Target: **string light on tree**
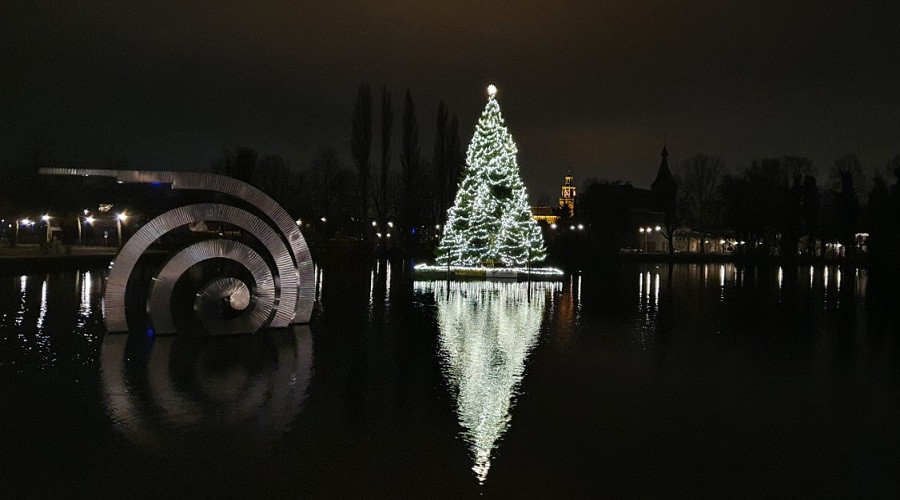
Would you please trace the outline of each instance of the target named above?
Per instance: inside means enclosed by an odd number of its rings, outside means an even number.
[[[498,90],[493,84],[488,86],[488,101],[480,117],[467,152],[465,171],[457,192],[454,205],[448,210],[447,222],[437,253],[438,263],[465,266],[491,265],[516,266],[543,260],[546,254],[540,228],[531,216],[526,189],[521,177],[516,157],[517,147],[504,122],[496,96]]]

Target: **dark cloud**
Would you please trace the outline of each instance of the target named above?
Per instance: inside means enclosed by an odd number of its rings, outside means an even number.
[[[521,150],[520,163],[533,193],[553,192],[565,168],[581,177],[621,178],[645,186],[653,178],[662,142],[667,141],[674,161],[700,151],[720,155],[734,168],[759,157],[787,154],[810,156],[823,171],[834,157],[853,151],[872,167],[879,167],[900,150],[900,68],[896,54],[899,15],[897,2],[664,2],[660,1],[576,2],[352,2],[220,1],[200,4],[180,1],[94,2],[16,2],[2,6],[0,155],[6,166],[39,145],[58,161],[101,166],[124,156],[137,168],[199,168],[223,148],[239,144],[284,155],[297,166],[304,166],[319,147],[333,145],[346,153],[355,88],[362,79],[399,93],[411,87],[417,105],[426,155],[430,150],[433,115],[439,99],[444,99],[461,120],[463,137],[469,138],[489,81],[499,85],[501,105]]]

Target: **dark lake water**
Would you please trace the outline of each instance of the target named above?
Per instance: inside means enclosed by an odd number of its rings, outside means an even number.
[[[318,270],[318,303],[311,325],[249,336],[220,338],[105,335],[100,310],[102,269],[33,275],[0,275],[0,439],[2,491],[32,495],[289,495],[546,496],[551,494],[706,495],[900,496],[900,338],[895,301],[866,270],[834,267],[801,268],[628,264],[551,283],[471,282],[409,282],[384,262],[374,268],[335,263]]]

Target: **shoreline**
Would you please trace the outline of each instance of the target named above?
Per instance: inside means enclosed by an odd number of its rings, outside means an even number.
[[[857,268],[870,268],[870,259],[866,256],[853,258],[845,257],[820,257],[800,256],[791,260],[776,256],[761,256],[710,254],[689,254],[632,253],[593,257],[580,266],[569,266],[550,262],[545,265],[555,265],[567,273],[594,268],[613,263],[647,263],[720,264],[731,263],[736,265],[783,266],[811,266],[815,267],[841,265]],[[69,269],[105,267],[111,263],[117,254],[116,249],[109,247],[72,247],[70,254],[55,248],[48,253],[41,253],[36,248],[22,247],[7,247],[0,250],[0,272],[19,271],[65,270]],[[351,256],[361,259],[395,260],[402,259],[398,252],[378,252],[368,253],[356,250],[339,250],[317,248],[311,249],[315,260],[322,262],[335,258],[344,258]],[[151,258],[155,260],[168,256],[169,252],[157,250]],[[415,259],[418,263],[427,259]]]

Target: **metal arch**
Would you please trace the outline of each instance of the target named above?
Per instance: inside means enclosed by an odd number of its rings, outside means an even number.
[[[225,258],[239,263],[249,271],[255,282],[253,293],[255,300],[251,308],[239,316],[244,319],[229,326],[240,331],[226,331],[220,333],[251,333],[267,325],[273,317],[276,291],[275,281],[264,259],[248,245],[232,240],[217,239],[198,242],[183,249],[171,257],[153,280],[147,303],[147,311],[156,334],[168,334],[177,332],[171,312],[171,298],[176,282],[193,265],[203,261],[215,258]]]
[[[138,230],[124,245],[115,260],[111,263],[103,300],[104,318],[109,332],[124,332],[128,330],[124,302],[128,280],[138,259],[154,241],[175,228],[200,220],[224,222],[240,227],[256,237],[267,249],[275,262],[279,274],[275,285],[276,313],[272,323],[273,327],[285,327],[293,322],[297,303],[298,277],[288,250],[280,236],[266,223],[251,213],[233,206],[218,204],[194,204],[173,209],[153,219]]]
[[[292,322],[309,323],[315,298],[315,284],[313,264],[308,246],[296,224],[281,206],[270,197],[255,187],[233,178],[217,174],[193,172],[145,171],[63,168],[40,168],[39,173],[44,175],[99,176],[112,177],[121,182],[136,183],[159,183],[170,184],[173,189],[187,189],[211,191],[224,193],[246,201],[268,215],[287,240],[298,276],[298,285],[295,317]]]
[[[204,285],[197,294],[194,301],[194,308],[204,328],[212,335],[253,333],[261,328],[266,323],[261,314],[253,315],[257,310],[249,289],[245,283],[237,278],[225,277],[215,279]],[[250,305],[250,310],[242,309],[237,317],[230,319],[223,318],[218,310],[224,298],[231,303],[235,295],[243,298],[245,307]]]

